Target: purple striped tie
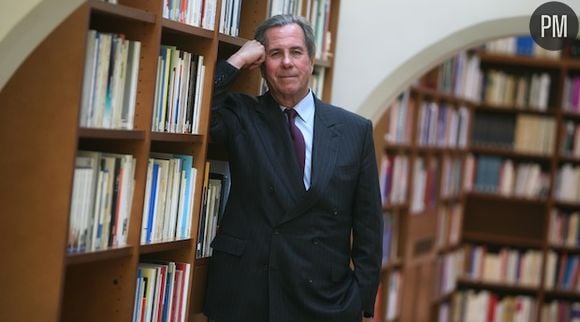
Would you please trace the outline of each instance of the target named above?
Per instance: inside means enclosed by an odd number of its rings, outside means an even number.
[[[296,154],[297,155],[302,174],[302,176],[304,172],[305,158],[305,141],[303,136],[301,132],[295,124],[295,119],[298,114],[295,110],[291,109],[285,109],[285,113],[287,114],[288,124],[293,141]]]

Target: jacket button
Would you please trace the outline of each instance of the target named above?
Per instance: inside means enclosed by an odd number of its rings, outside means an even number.
[[[308,281],[309,284],[312,284],[313,282],[312,278],[311,280],[310,278]]]
[[[274,230],[273,233],[275,235],[279,235],[280,234],[278,230]]]
[[[274,190],[274,187],[273,186],[269,186],[269,188],[268,188],[270,192],[272,192],[273,194]]]
[[[333,209],[333,215],[335,215],[335,216],[339,214],[337,213],[339,213],[337,209]]]
[[[318,245],[319,243],[320,242],[316,239],[314,239],[313,242],[314,245]]]

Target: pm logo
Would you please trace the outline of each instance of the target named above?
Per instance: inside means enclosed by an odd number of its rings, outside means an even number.
[[[543,48],[549,50],[560,50],[568,43],[575,39],[578,33],[579,23],[578,18],[573,10],[566,4],[554,1],[545,3],[538,7],[533,13],[530,20],[529,27],[532,37],[537,44]]]

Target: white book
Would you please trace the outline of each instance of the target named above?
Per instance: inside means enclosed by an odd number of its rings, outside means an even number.
[[[128,45],[127,62],[127,68],[122,107],[121,120],[121,128],[126,129],[134,129],[134,120],[136,108],[136,98],[139,79],[140,54],[141,48],[141,42],[137,41],[130,41]],[[157,90],[155,93],[156,97],[155,102],[157,102]],[[157,73],[159,77],[159,65]],[[159,85],[156,82],[156,87]]]

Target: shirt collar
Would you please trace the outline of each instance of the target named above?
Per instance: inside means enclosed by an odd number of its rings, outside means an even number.
[[[315,106],[313,93],[310,89],[306,96],[300,101],[295,105],[293,109],[297,112],[298,116],[305,122],[309,124],[313,123]],[[281,110],[283,111],[288,108],[280,105]]]

